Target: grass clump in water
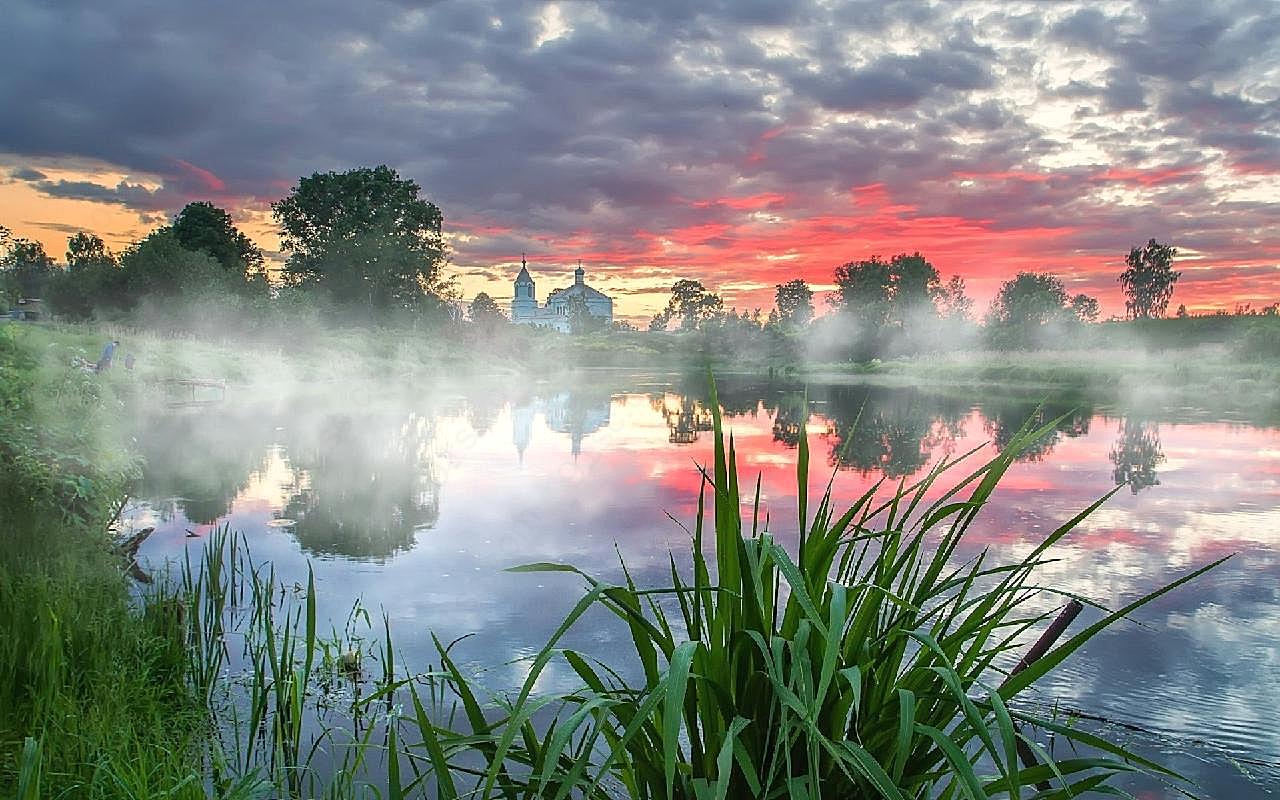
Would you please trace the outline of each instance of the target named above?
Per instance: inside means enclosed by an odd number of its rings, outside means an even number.
[[[683,575],[672,558],[669,587],[641,590],[628,576],[621,586],[597,580],[566,564],[532,564],[518,571],[569,571],[584,575],[591,588],[561,631],[592,606],[603,605],[627,625],[644,680],[632,682],[582,652],[561,653],[585,684],[582,691],[562,699],[566,708],[543,745],[542,763],[558,763],[573,740],[593,742],[572,757],[583,775],[577,790],[592,796],[611,779],[619,781],[628,797],[642,799],[753,797],[828,798],[1062,798],[1115,791],[1111,781],[1122,773],[1143,772],[1179,784],[1177,775],[1087,730],[1021,710],[1018,697],[1099,632],[1161,595],[1217,565],[1212,564],[1101,618],[1014,676],[1001,674],[1013,655],[1051,614],[1034,612],[1036,596],[1053,591],[1036,583],[1037,568],[1049,559],[1049,551],[1103,500],[1056,529],[1020,561],[994,565],[986,551],[957,564],[959,546],[1019,451],[1053,428],[1025,429],[995,458],[964,476],[948,490],[930,493],[954,463],[942,463],[914,486],[898,485],[886,501],[877,501],[878,484],[838,514],[829,488],[811,514],[807,504],[808,452],[802,436],[797,473],[800,536],[795,557],[760,526],[758,481],[749,519],[743,514],[733,442],[725,443],[715,391],[715,464],[705,477],[692,537],[692,575]],[[553,640],[536,660],[510,717],[528,716],[532,688],[555,648]],[[492,768],[480,794],[499,796]],[[672,598],[679,616],[664,610],[662,598]],[[536,772],[529,783],[545,789]]]

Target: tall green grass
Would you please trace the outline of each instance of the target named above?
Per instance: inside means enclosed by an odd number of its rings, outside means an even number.
[[[759,482],[744,515],[733,442],[726,444],[717,412],[714,467],[705,477],[692,537],[692,573],[684,576],[672,559],[670,586],[640,590],[631,579],[614,586],[561,564],[533,564],[520,571],[573,571],[584,576],[592,589],[574,614],[602,604],[628,626],[644,682],[630,682],[584,653],[562,652],[587,687],[569,703],[608,744],[592,769],[594,786],[615,775],[631,798],[830,797],[920,798],[1067,797],[1108,790],[1115,775],[1140,771],[1177,783],[1170,771],[1080,727],[1020,710],[1017,698],[1103,629],[1217,564],[1211,564],[1094,622],[1015,676],[1004,677],[1000,668],[1050,614],[1032,612],[1038,595],[1056,591],[1037,582],[1037,570],[1051,558],[1050,550],[1106,498],[1102,499],[1047,536],[1020,561],[994,564],[986,551],[956,563],[962,542],[1019,452],[1054,428],[1024,429],[1002,453],[935,493],[939,478],[957,466],[945,461],[914,485],[891,487],[886,500],[877,500],[882,481],[838,513],[829,487],[810,514],[807,446],[801,438],[797,469],[799,541],[795,557],[760,526]],[[680,613],[673,621],[658,600],[673,597]],[[1019,761],[1019,746],[1038,756],[1031,764]],[[538,678],[539,659],[521,697]],[[1033,731],[1052,733],[1053,749]]]
[[[542,563],[513,568],[515,572],[566,571],[582,576],[588,589],[545,646],[530,660],[523,685],[510,694],[491,694],[459,666],[452,646],[436,640],[439,665],[414,674],[398,666],[388,623],[378,635],[317,631],[313,581],[286,592],[269,565],[255,565],[236,537],[215,536],[199,565],[187,564],[184,584],[191,608],[192,682],[214,694],[230,640],[239,641],[240,693],[220,704],[220,785],[268,784],[278,796],[490,798],[887,798],[1060,798],[1117,793],[1115,778],[1137,772],[1186,788],[1179,776],[1072,720],[1040,716],[1021,697],[1102,630],[1216,565],[1211,564],[1115,611],[1097,610],[1090,623],[1014,676],[1006,672],[1054,612],[1052,598],[1069,598],[1036,578],[1058,545],[1105,497],[1048,535],[1021,560],[997,563],[987,551],[963,546],[1017,453],[1054,428],[1023,429],[996,458],[968,468],[974,454],[941,464],[913,485],[879,483],[841,511],[829,488],[810,505],[808,447],[801,438],[797,467],[799,541],[792,550],[775,540],[761,514],[759,480],[747,496],[740,489],[735,450],[716,411],[714,463],[704,473],[687,570],[672,557],[666,586],[641,588],[624,568],[622,582],[602,581],[566,564]],[[560,647],[562,637],[593,607],[605,607],[630,631],[630,650],[619,662]],[[551,664],[562,660],[577,674],[582,687],[567,694],[540,694],[535,686]],[[225,622],[237,607],[249,609],[237,623]],[[633,678],[621,664],[635,660],[641,669]]]
[[[71,369],[72,352],[12,328],[0,330],[0,796],[114,798],[201,797],[200,769],[191,757],[203,717],[202,705],[189,696],[182,629],[171,601],[157,593],[140,603],[131,598],[120,556],[112,552],[107,527],[134,472],[133,460],[118,438],[118,385]]]

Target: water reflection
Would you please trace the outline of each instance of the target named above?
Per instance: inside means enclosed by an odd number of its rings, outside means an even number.
[[[996,447],[1003,450],[1026,425],[1035,430],[1053,422],[1052,429],[1028,445],[1018,456],[1018,461],[1041,461],[1051,453],[1063,437],[1076,438],[1088,434],[1094,413],[1091,405],[1081,403],[1067,404],[1059,402],[1010,399],[999,399],[982,402],[981,411],[985,421],[984,427]]]
[[[282,516],[296,520],[292,531],[301,548],[315,555],[381,560],[412,547],[417,533],[434,527],[440,515],[440,488],[434,454],[434,417],[412,412],[408,416],[336,414],[324,415],[315,428],[289,429],[283,440],[296,474],[296,493],[286,502]]]
[[[1109,457],[1114,466],[1113,476],[1116,486],[1128,484],[1133,495],[1146,488],[1160,484],[1155,467],[1166,459],[1161,449],[1158,425],[1133,417],[1125,417],[1121,423],[1119,436],[1110,452]]]
[[[549,430],[569,435],[571,455],[581,455],[584,438],[609,425],[612,398],[609,392],[598,387],[584,387],[542,396],[524,397],[511,403],[512,439],[521,463],[532,439],[535,417],[541,413]]]
[[[147,466],[136,493],[152,500],[162,519],[170,520],[180,513],[186,521],[198,526],[213,524],[228,513],[233,502],[245,488],[252,472],[260,468],[272,439],[274,423],[243,408],[227,406],[203,408],[181,408],[149,418],[137,436],[139,450]]]
[[[194,523],[224,521],[249,535],[254,552],[275,563],[281,576],[302,576],[313,556],[326,614],[343,618],[355,597],[390,614],[406,659],[427,663],[431,630],[449,640],[469,633],[467,658],[502,666],[546,641],[582,588],[569,576],[511,576],[504,568],[533,561],[569,561],[602,576],[617,575],[619,552],[640,582],[658,585],[668,579],[667,551],[682,548],[684,534],[665,515],[689,522],[700,479],[693,466],[710,458],[711,408],[703,376],[645,378],[517,387],[498,383],[352,402],[348,396],[229,401],[221,406],[157,413],[137,434],[149,467],[140,490],[160,524],[143,551],[154,562],[183,554],[194,542],[183,531]],[[1118,483],[1130,486],[1085,521],[1044,570],[1047,584],[1115,607],[1229,551],[1241,554],[1214,573],[1142,612],[1140,625],[1125,625],[1095,641],[1043,687],[1043,700],[1149,728],[1172,743],[1174,763],[1200,779],[1208,797],[1256,797],[1257,784],[1229,766],[1232,759],[1269,780],[1280,781],[1280,737],[1244,698],[1273,698],[1280,678],[1275,642],[1280,633],[1280,435],[1272,428],[1208,422],[1147,409],[1115,410],[1078,401],[1042,404],[1038,398],[960,396],[909,388],[792,385],[725,380],[719,394],[745,476],[761,475],[761,494],[775,534],[785,543],[795,534],[795,452],[802,430],[808,428],[815,463],[826,455],[840,500],[855,497],[883,476],[910,478],[945,456],[981,446],[1005,447],[1028,419],[1051,428],[1010,472],[959,559],[989,549],[991,559],[1010,560]],[[564,646],[604,655],[616,632],[602,620],[588,619],[572,631]],[[544,688],[572,689],[576,677],[567,671]],[[830,477],[815,468],[813,492]],[[295,520],[293,528],[268,524],[281,517]]]
[[[669,432],[668,442],[672,444],[691,444],[699,440],[699,434],[713,430],[713,415],[711,409],[702,401],[685,394],[677,396],[659,395],[660,411],[665,418]]]
[[[941,397],[929,398],[914,390],[877,387],[838,387],[827,392],[820,412],[828,421],[823,437],[830,445],[829,460],[833,466],[854,469],[864,474],[879,472],[890,478],[907,477],[920,471],[933,459],[935,450],[948,454],[953,452],[956,439],[963,436],[963,421],[970,409],[967,404]]]

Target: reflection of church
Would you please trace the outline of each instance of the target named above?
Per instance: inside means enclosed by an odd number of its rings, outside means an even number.
[[[511,407],[513,441],[521,461],[532,437],[535,415],[541,413],[548,429],[569,435],[571,440],[571,451],[574,456],[581,454],[581,445],[584,438],[609,424],[611,397],[608,393],[593,395],[578,391],[564,391],[547,398],[537,398]]]

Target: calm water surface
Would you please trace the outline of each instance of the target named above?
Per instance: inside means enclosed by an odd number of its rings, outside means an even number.
[[[619,554],[643,584],[663,585],[668,551],[684,552],[687,537],[671,519],[692,520],[700,478],[695,465],[711,458],[710,412],[698,382],[664,376],[620,375],[513,390],[501,384],[371,391],[364,387],[317,387],[277,397],[235,396],[211,405],[167,408],[139,426],[148,475],[128,524],[157,526],[141,553],[153,569],[203,544],[203,536],[223,522],[246,534],[256,561],[271,560],[287,579],[305,578],[307,561],[314,565],[322,612],[339,628],[354,602],[387,612],[406,662],[425,666],[432,654],[430,631],[447,640],[474,633],[460,648],[463,660],[488,667],[485,683],[499,689],[522,680],[521,658],[540,647],[583,590],[571,576],[504,573],[504,568],[533,561],[566,561],[603,576],[617,576]],[[1102,635],[1039,688],[1035,701],[1077,709],[1136,729],[1133,740],[1196,780],[1210,798],[1267,797],[1280,782],[1280,731],[1273,722],[1280,688],[1280,430],[1191,408],[1121,410],[1083,403],[1012,469],[960,557],[987,547],[997,559],[1016,559],[1063,521],[1120,482],[1127,486],[1079,527],[1042,578],[1114,608],[1225,554],[1236,554],[1228,563]],[[850,501],[878,479],[914,476],[946,455],[1000,447],[1037,408],[1035,400],[965,398],[910,389],[808,386],[813,495],[833,473],[836,497]],[[802,388],[726,380],[720,397],[737,445],[743,483],[759,474],[771,529],[784,541],[795,541],[795,446],[805,410]],[[609,656],[625,634],[597,615],[574,629],[566,645]],[[575,677],[566,669],[549,672],[539,689],[571,689]],[[1166,797],[1157,787],[1135,785],[1140,797]],[[1073,409],[1049,406],[1038,412],[1046,420]]]

